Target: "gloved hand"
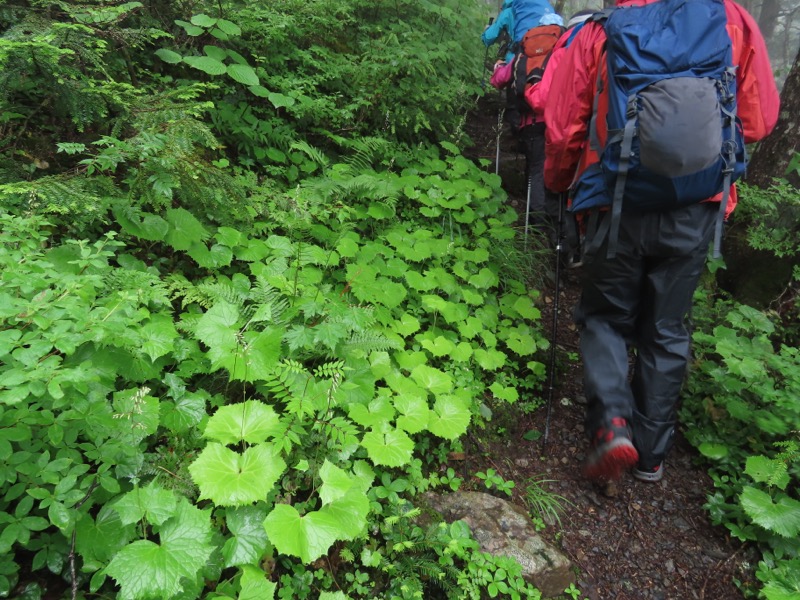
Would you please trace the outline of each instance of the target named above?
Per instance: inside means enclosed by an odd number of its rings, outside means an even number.
[[[526,84],[531,85],[538,83],[542,79],[543,75],[543,68],[534,68],[528,75],[526,80]]]

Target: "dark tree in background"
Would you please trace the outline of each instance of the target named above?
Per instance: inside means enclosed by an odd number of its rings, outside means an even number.
[[[774,178],[784,177],[788,166],[795,155],[800,149],[800,50],[799,50],[781,93],[781,110],[777,125],[773,133],[760,143],[748,167],[747,178],[748,183],[761,187],[767,187]],[[800,176],[795,172],[788,176],[789,181],[796,187],[800,188]]]

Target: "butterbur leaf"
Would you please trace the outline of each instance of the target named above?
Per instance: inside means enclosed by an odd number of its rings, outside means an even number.
[[[212,348],[219,348],[224,351],[228,351],[236,347],[238,340],[237,335],[239,330],[236,326],[239,316],[238,309],[233,305],[224,301],[219,301],[198,320],[195,333],[200,341]]]
[[[800,502],[784,495],[778,496],[776,503],[770,495],[751,486],[745,486],[740,497],[740,502],[744,510],[756,524],[770,531],[787,538],[796,538],[800,532]]]
[[[398,429],[392,429],[386,432],[372,431],[365,434],[360,444],[366,449],[370,459],[376,464],[392,467],[399,467],[409,463],[411,459],[414,446],[413,440],[403,431]]]
[[[395,408],[402,414],[397,419],[397,426],[407,432],[413,434],[422,431],[428,427],[430,412],[427,402],[423,397],[409,394],[402,394],[394,399]]]
[[[240,580],[240,586],[241,590],[237,600],[272,600],[277,586],[276,584],[268,580],[264,571],[253,566],[246,566],[242,568],[242,574]]]
[[[391,421],[395,415],[395,411],[388,399],[382,397],[372,400],[368,405],[354,404],[350,405],[349,410],[349,416],[357,423],[365,427],[374,427]]]
[[[698,450],[705,456],[713,460],[718,460],[728,456],[729,450],[727,446],[723,444],[704,442],[698,446]]]
[[[337,540],[342,533],[336,517],[327,513],[323,510],[311,512],[302,517],[293,506],[281,504],[276,506],[264,521],[264,527],[271,542],[280,553],[298,557],[306,564],[310,563],[327,553],[332,544]]]
[[[174,515],[177,505],[177,499],[174,493],[153,484],[143,488],[136,487],[113,504],[113,508],[118,514],[123,525],[128,525],[136,523],[146,517],[147,521],[154,525],[160,525]]]
[[[499,283],[499,279],[496,273],[489,269],[484,267],[479,271],[480,272],[469,279],[469,283],[479,289],[484,289],[494,287]]]
[[[271,375],[281,355],[281,344],[283,333],[279,328],[269,328],[259,332],[249,331],[244,334],[244,346],[238,348],[236,352],[226,352],[222,348],[211,350],[210,357],[215,367],[225,367],[229,372],[231,380],[249,381],[249,382],[266,379]]]
[[[160,598],[166,600],[184,591],[183,579],[195,580],[210,557],[213,547],[210,542],[212,533],[209,514],[191,505],[185,500],[181,500],[177,508],[176,514],[161,527],[158,544],[148,540],[139,540],[124,547],[116,554],[105,570],[121,587],[120,600]]]
[[[492,349],[487,350],[482,348],[474,349],[474,356],[479,365],[484,369],[491,371],[501,368],[505,363],[506,359],[506,355],[502,352],[498,350]]]
[[[513,303],[512,307],[522,318],[530,320],[538,320],[541,316],[540,310],[534,306],[533,301],[528,296],[521,296]]]
[[[75,548],[86,563],[100,563],[105,564],[122,547],[129,542],[135,531],[133,524],[123,525],[118,512],[107,503],[99,511],[95,518],[88,514],[82,514],[81,518],[76,525]]]
[[[176,433],[182,433],[199,424],[206,415],[206,403],[205,399],[199,396],[188,395],[173,402],[166,401],[161,403],[160,424],[170,430]]]
[[[455,345],[453,342],[442,336],[438,336],[433,339],[422,339],[420,342],[421,346],[430,352],[435,357],[440,357],[448,355],[455,350]]]
[[[226,444],[236,444],[243,441],[253,444],[261,443],[281,433],[282,429],[278,416],[272,407],[256,400],[249,400],[242,403],[221,406],[210,419],[204,433],[206,438]]]
[[[258,86],[260,82],[258,77],[251,66],[239,64],[229,64],[227,67],[227,74],[236,81],[244,85],[251,86]]]
[[[362,535],[367,523],[367,515],[369,511],[370,503],[367,495],[357,488],[353,488],[344,496],[325,506],[322,510],[329,516],[335,519],[339,530],[338,539],[345,540],[352,540]]]
[[[519,398],[519,394],[515,387],[505,386],[498,382],[494,382],[490,387],[490,389],[496,398],[504,400],[510,403],[516,402]]]
[[[420,321],[415,317],[407,313],[403,313],[400,317],[394,320],[391,325],[395,332],[404,337],[407,337],[420,330]]]
[[[411,377],[418,385],[435,395],[446,393],[452,390],[453,384],[451,376],[447,373],[438,369],[425,365],[419,365],[412,370]]]
[[[263,500],[272,489],[279,478],[286,468],[285,462],[278,456],[271,446],[264,444],[248,447],[242,455],[219,444],[211,442],[189,467],[192,478],[200,489],[200,498],[207,498],[221,506],[240,506]]]
[[[177,250],[189,250],[194,242],[204,240],[209,237],[209,233],[196,217],[186,210],[181,208],[168,209],[166,213],[166,219],[171,227],[166,236],[165,241]]]
[[[781,461],[771,459],[765,456],[751,456],[747,458],[746,464],[745,473],[749,475],[757,482],[775,486],[784,491],[790,482],[790,477],[785,463]]]
[[[174,348],[174,342],[177,338],[178,334],[175,328],[173,319],[170,317],[154,315],[149,322],[138,329],[140,340],[140,348],[153,361],[171,352]]]
[[[323,505],[328,504],[346,495],[354,487],[354,477],[349,474],[326,459],[319,471],[320,478],[323,482],[320,488],[319,494],[322,501]]]
[[[450,395],[438,396],[430,420],[428,428],[433,434],[446,439],[453,440],[464,434],[466,431],[470,421],[470,413],[466,405],[460,398]]]
[[[228,509],[226,513],[226,526],[233,535],[226,542],[222,550],[226,567],[241,565],[252,565],[257,564],[266,551],[268,543],[267,535],[263,525],[267,510],[259,506],[243,506],[233,509]]]

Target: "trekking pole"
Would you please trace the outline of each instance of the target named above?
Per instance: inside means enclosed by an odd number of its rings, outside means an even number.
[[[482,90],[485,90],[487,65],[486,64],[488,59],[489,51],[489,47],[487,44],[484,59],[482,65],[482,73],[481,86]],[[494,20],[494,17],[489,17],[488,26],[491,26]]]
[[[497,135],[496,140],[496,155],[495,174],[499,176],[500,148],[500,141],[502,130],[502,123],[504,111],[504,107],[502,103],[502,97],[499,97],[500,107],[498,111]],[[500,96],[502,96],[502,91],[499,90]]]
[[[555,286],[555,293],[553,303],[552,329],[551,340],[549,374],[548,395],[546,405],[546,413],[545,426],[543,438],[543,448],[546,447],[548,439],[554,387],[555,375],[555,363],[556,341],[558,317],[558,309],[560,290],[560,272],[561,254],[563,247],[563,233],[564,205],[566,201],[565,194],[560,194],[558,200],[558,218],[556,247]]]
[[[532,192],[533,178],[533,170],[529,164],[531,162],[530,158],[526,156],[526,166],[528,167],[527,180],[527,187],[526,210],[525,215],[524,238],[524,244],[527,245],[530,210]],[[526,151],[530,153],[530,148],[526,147]]]

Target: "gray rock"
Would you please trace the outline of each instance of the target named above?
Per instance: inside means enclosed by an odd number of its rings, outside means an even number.
[[[492,495],[478,492],[459,492],[449,494],[425,494],[425,500],[448,522],[462,520],[468,525],[482,550],[496,556],[514,557],[522,567],[522,574],[525,579],[539,589],[546,598],[558,596],[575,581],[575,575],[567,558],[538,535],[527,512],[520,507]]]

